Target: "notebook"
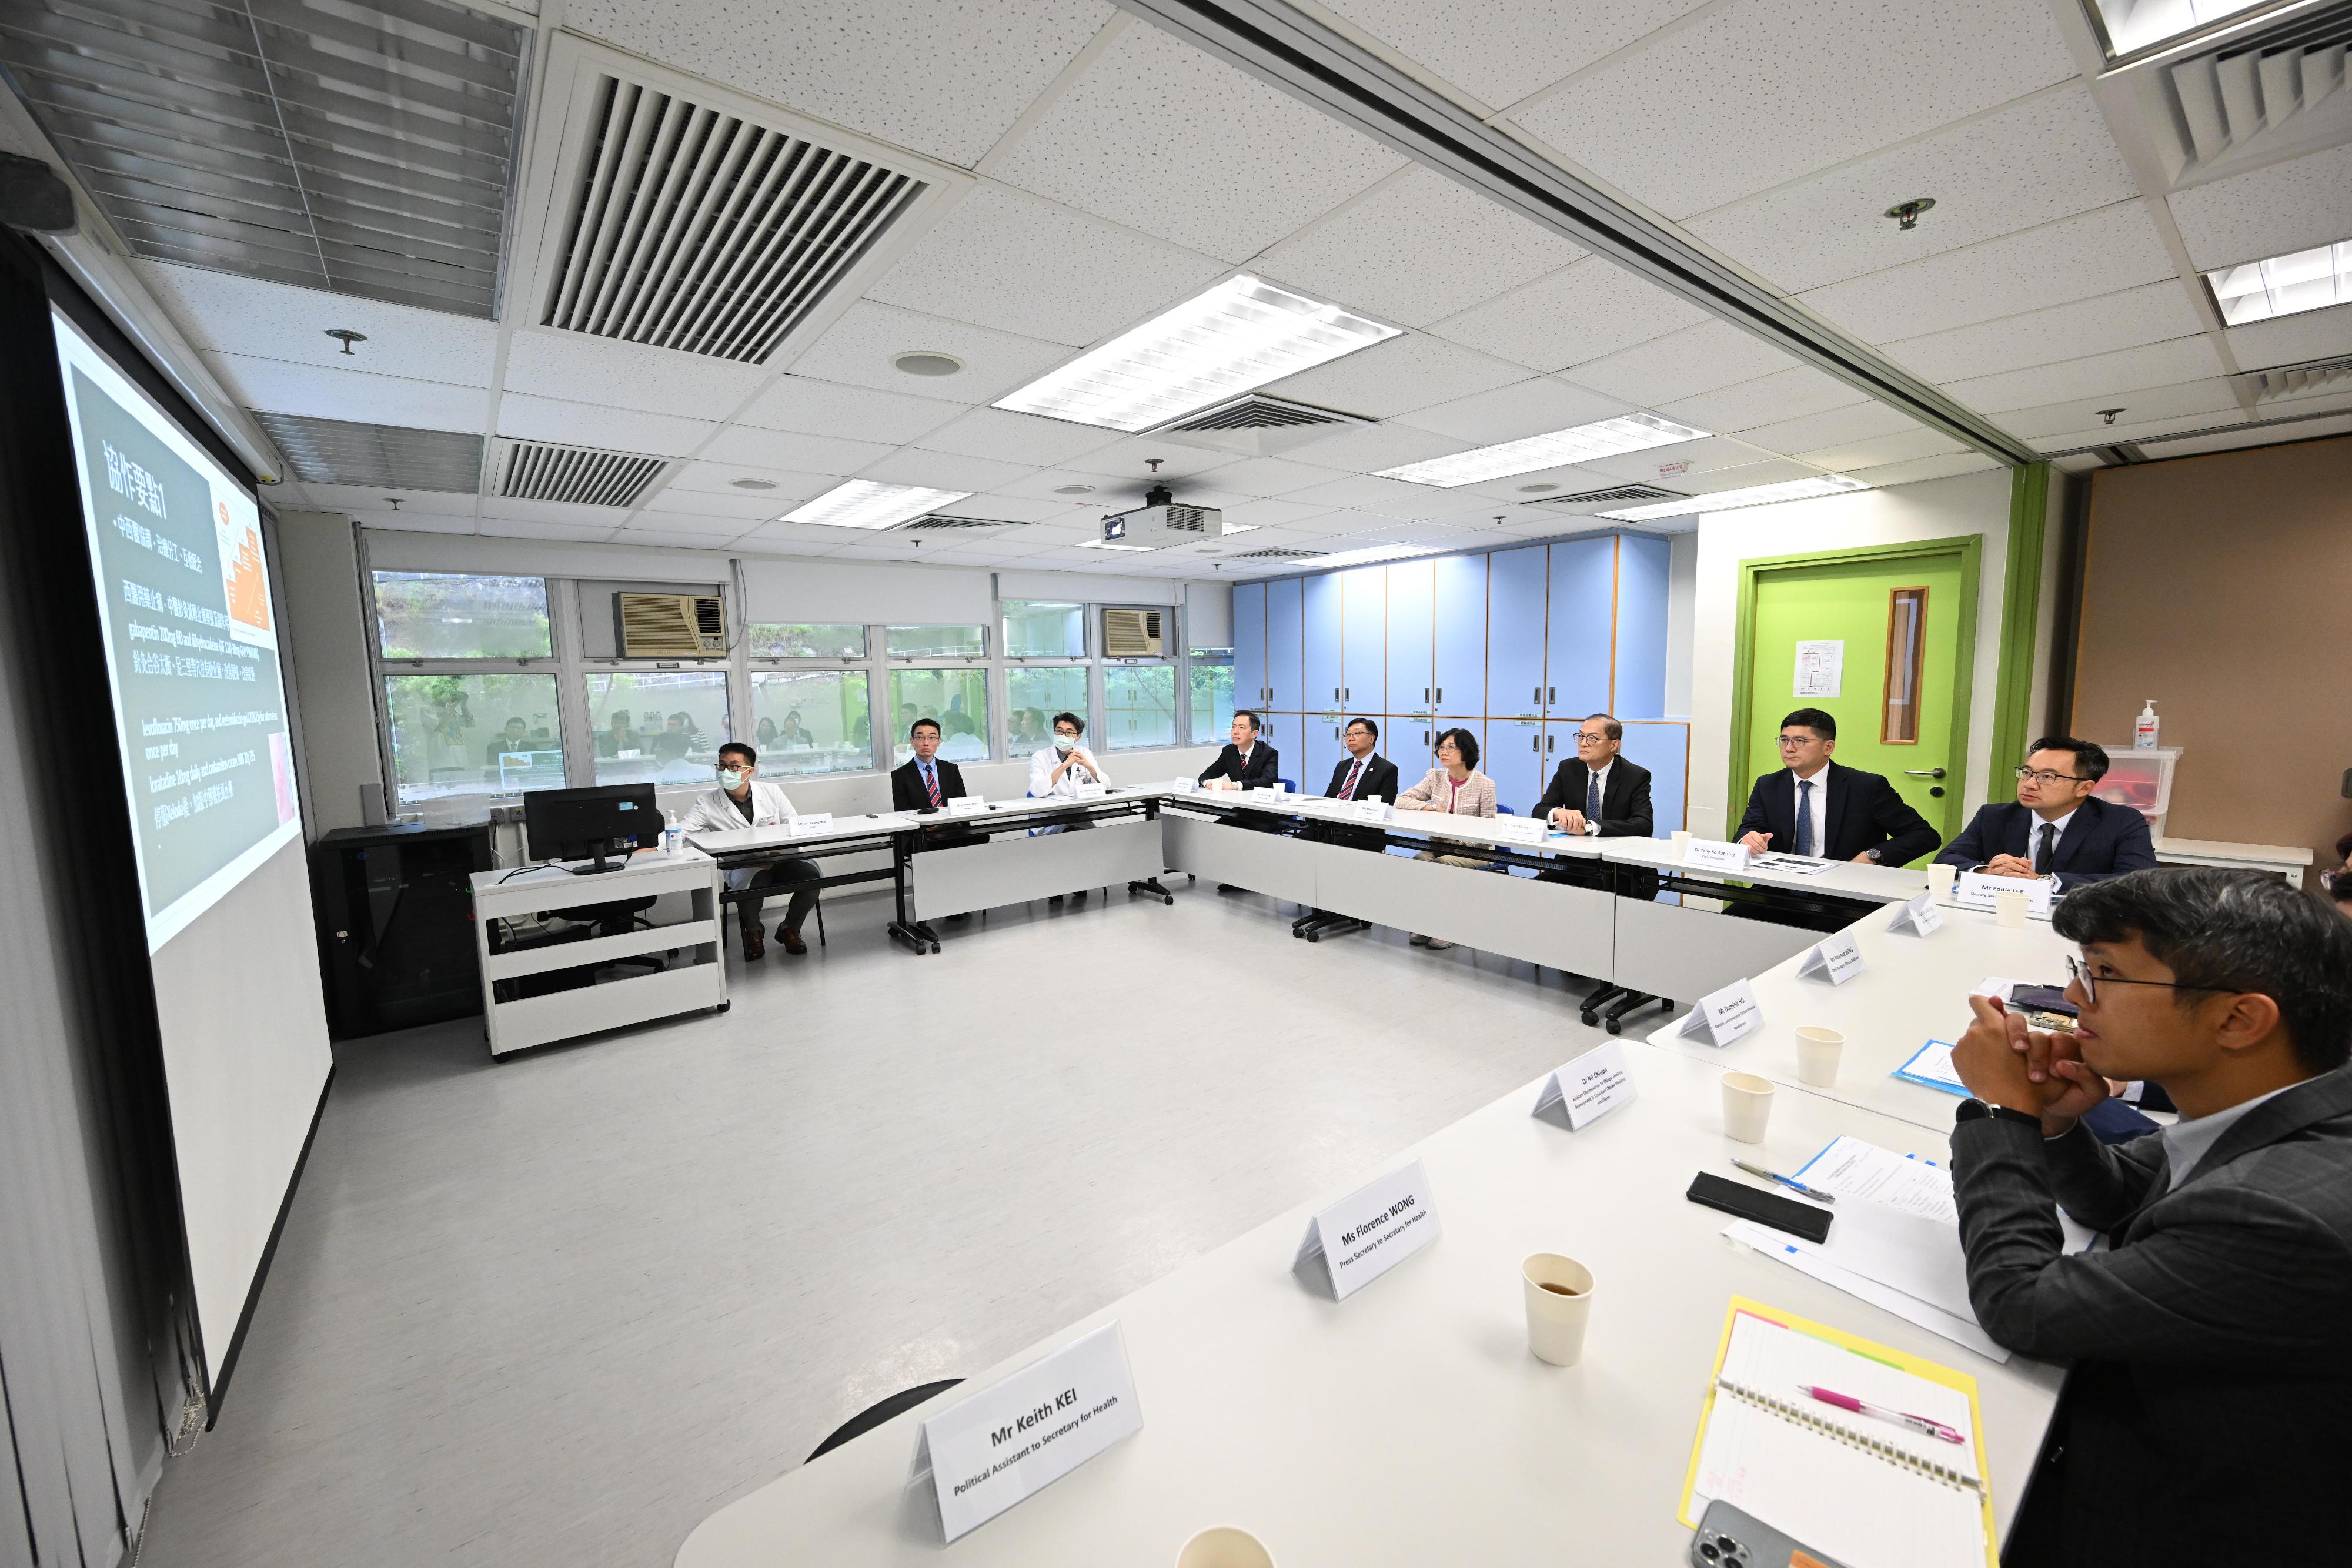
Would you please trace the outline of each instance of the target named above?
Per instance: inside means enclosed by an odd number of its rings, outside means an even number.
[[[1721,1499],[1850,1568],[1999,1568],[1974,1378],[1743,1298],[1733,1298],[1690,1466],[1680,1518],[1693,1530],[1711,1501]],[[1862,1401],[1943,1422],[1965,1435],[1963,1443],[1946,1442],[1897,1423],[1817,1402],[1800,1391],[1802,1385],[1822,1385]]]

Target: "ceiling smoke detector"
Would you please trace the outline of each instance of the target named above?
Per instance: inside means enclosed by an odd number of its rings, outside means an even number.
[[[901,353],[893,359],[893,366],[905,374],[927,377],[942,377],[956,374],[965,368],[964,361],[953,355],[940,351],[916,350]]]
[[[1055,487],[1054,493],[1057,495],[1075,496],[1093,493],[1096,487],[1090,485],[1079,484],[1073,484]]]
[[[1933,197],[1922,197],[1907,200],[1887,209],[1883,215],[1897,221],[1898,231],[1908,231],[1916,228],[1918,218],[1937,204]]]
[[[768,491],[778,487],[775,482],[751,477],[744,477],[730,481],[730,486],[750,491]]]

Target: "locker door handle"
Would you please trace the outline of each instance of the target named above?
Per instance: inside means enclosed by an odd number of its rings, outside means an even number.
[[[1443,699],[1443,691],[1442,687],[1436,687],[1436,700],[1442,704]]]
[[[1351,688],[1343,688],[1342,693],[1343,700],[1351,701]]]
[[[1557,737],[1547,734],[1545,750],[1547,755],[1552,755],[1556,750],[1556,743]]]
[[[1531,750],[1540,754],[1542,747],[1542,737],[1535,735],[1530,735]]]
[[[1334,688],[1334,696],[1335,700],[1339,700],[1341,695],[1341,688]]]
[[[1423,700],[1425,704],[1431,700],[1431,688],[1424,688]]]
[[[1548,687],[1548,703],[1557,703],[1556,687]]]
[[[1543,693],[1541,685],[1538,685],[1531,691],[1531,703],[1539,704],[1543,701]]]

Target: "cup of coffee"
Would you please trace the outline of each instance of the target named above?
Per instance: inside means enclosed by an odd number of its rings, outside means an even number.
[[[1266,1547],[1250,1532],[1234,1527],[1213,1527],[1198,1533],[1186,1542],[1176,1559],[1176,1568],[1275,1568],[1275,1561]]]
[[[1686,831],[1673,831],[1670,836],[1672,852],[1678,860],[1686,853],[1692,835]]]
[[[1844,1038],[1841,1032],[1821,1026],[1802,1026],[1797,1029],[1798,1071],[1801,1082],[1812,1086],[1830,1087],[1835,1084]]]
[[[1951,863],[1930,863],[1927,870],[1928,888],[1938,904],[1949,904],[1953,896],[1958,868]]]
[[[1725,1133],[1733,1140],[1758,1145],[1764,1141],[1775,1087],[1769,1080],[1754,1074],[1735,1071],[1725,1073],[1721,1081]]]
[[[2023,890],[2000,890],[1994,895],[1997,926],[2001,929],[2017,930],[2024,928],[2026,923],[2029,897]]]
[[[1528,1257],[1522,1264],[1522,1283],[1530,1349],[1538,1359],[1554,1365],[1570,1366],[1580,1362],[1589,1319],[1595,1279],[1588,1267],[1562,1254],[1538,1253]]]

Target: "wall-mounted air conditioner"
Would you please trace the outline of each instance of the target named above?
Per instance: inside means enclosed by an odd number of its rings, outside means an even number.
[[[624,657],[724,658],[729,647],[722,598],[713,595],[617,592],[614,597],[619,647]]]
[[[1164,632],[1166,611],[1160,609],[1110,607],[1104,610],[1104,655],[1114,658],[1154,658],[1165,655]]]

